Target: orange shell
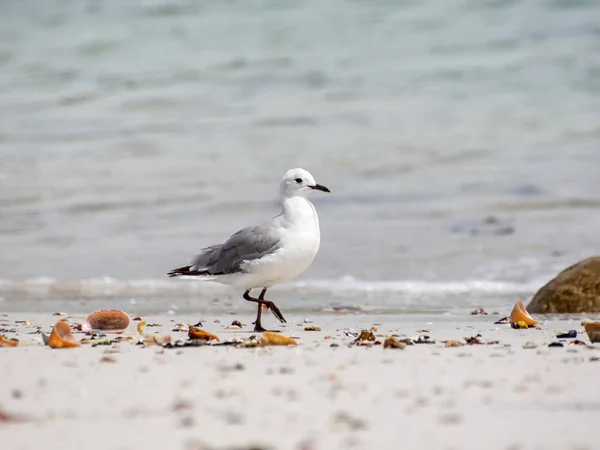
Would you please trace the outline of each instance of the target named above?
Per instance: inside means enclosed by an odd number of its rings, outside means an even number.
[[[87,318],[84,325],[84,330],[89,331],[101,331],[105,333],[115,333],[119,334],[124,332],[128,328],[130,321],[129,316],[124,312],[120,310],[99,310],[91,313]]]
[[[143,327],[147,324],[145,321],[142,321],[138,323],[137,327],[137,331],[140,336],[144,337]]]
[[[69,324],[66,321],[62,320],[56,323],[51,333],[48,344],[52,348],[68,348],[79,347],[80,345],[75,339],[71,331]]]
[[[510,315],[510,319],[511,323],[525,322],[528,327],[536,325],[539,322],[533,319],[526,309],[522,301],[518,300],[515,304],[512,311]]]
[[[19,341],[15,339],[9,339],[4,336],[5,335],[0,335],[0,347],[15,347],[18,345]]]
[[[189,339],[198,340],[204,340],[208,341],[215,340],[218,342],[221,342],[217,336],[207,332],[199,328],[193,326],[189,326],[188,335]]]
[[[263,346],[298,346],[297,342],[293,338],[277,333],[265,331],[259,339],[260,344]]]

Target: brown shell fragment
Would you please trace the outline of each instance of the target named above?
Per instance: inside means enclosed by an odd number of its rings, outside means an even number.
[[[7,338],[3,335],[0,335],[0,347],[15,347],[18,345],[19,341],[15,339],[11,339]]]
[[[386,338],[383,344],[383,348],[385,349],[390,348],[399,349],[403,349],[408,345],[404,342],[400,341],[396,338],[397,337],[391,336],[387,338]]]
[[[377,339],[376,338],[373,332],[369,330],[362,330],[358,337],[355,341],[374,341]]]
[[[600,342],[600,322],[583,322],[582,324],[584,327],[589,339],[591,340],[589,341],[593,343],[597,342]]]
[[[533,319],[526,309],[522,301],[518,300],[515,304],[511,313],[510,318],[511,323],[515,323],[524,322],[528,327],[532,327],[539,322]],[[520,328],[527,328],[525,327],[519,327]]]
[[[267,331],[262,333],[258,340],[261,346],[298,346],[297,342],[292,338],[279,333],[269,332]]]
[[[449,341],[445,341],[445,347],[462,347],[464,344],[457,340],[447,340]]]
[[[169,335],[162,335],[156,334],[151,336],[150,337],[150,338],[154,344],[161,345],[159,346],[164,346],[171,343],[171,336]]]
[[[75,339],[72,333],[69,324],[65,320],[61,320],[56,323],[51,333],[49,338],[48,345],[52,348],[70,348],[79,347],[80,345]]]
[[[204,330],[193,326],[189,326],[188,335],[189,339],[196,340],[204,340],[209,341],[214,340],[220,343],[220,339],[217,336],[207,332]]]
[[[304,331],[321,331],[321,328],[316,326],[305,326],[304,329]]]
[[[82,328],[86,331],[101,331],[105,333],[114,333],[119,334],[124,332],[128,327],[130,323],[130,318],[126,313],[120,310],[99,310],[91,313],[87,318]]]

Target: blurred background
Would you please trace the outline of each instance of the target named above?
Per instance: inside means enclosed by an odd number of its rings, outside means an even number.
[[[360,296],[380,292],[392,304],[440,303],[451,294],[466,304],[480,304],[482,296],[530,295],[558,270],[598,250],[600,217],[600,2],[581,0],[414,0],[232,1],[152,0],[5,0],[0,5],[0,295],[9,300],[51,296],[75,297],[116,295],[121,297],[194,296],[211,286],[166,279],[167,270],[186,263],[199,248],[222,241],[239,228],[277,214],[277,187],[284,170],[298,166],[310,170],[333,194],[312,196],[323,226],[321,251],[310,270],[282,290]]]

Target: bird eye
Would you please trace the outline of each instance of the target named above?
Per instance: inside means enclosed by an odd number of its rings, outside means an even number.
[[[295,181],[296,183],[300,184],[302,181],[302,179],[300,178],[296,178]]]

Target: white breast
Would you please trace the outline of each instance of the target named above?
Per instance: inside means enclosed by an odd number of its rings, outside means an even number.
[[[282,240],[280,248],[272,254],[255,261],[249,262],[245,269],[248,274],[253,276],[247,281],[252,283],[253,287],[268,287],[291,279],[303,273],[312,263],[319,249],[320,243],[320,234],[318,217],[313,205],[305,198],[298,197],[288,200],[289,204],[284,204],[284,209],[282,214],[276,218],[279,226]]]

